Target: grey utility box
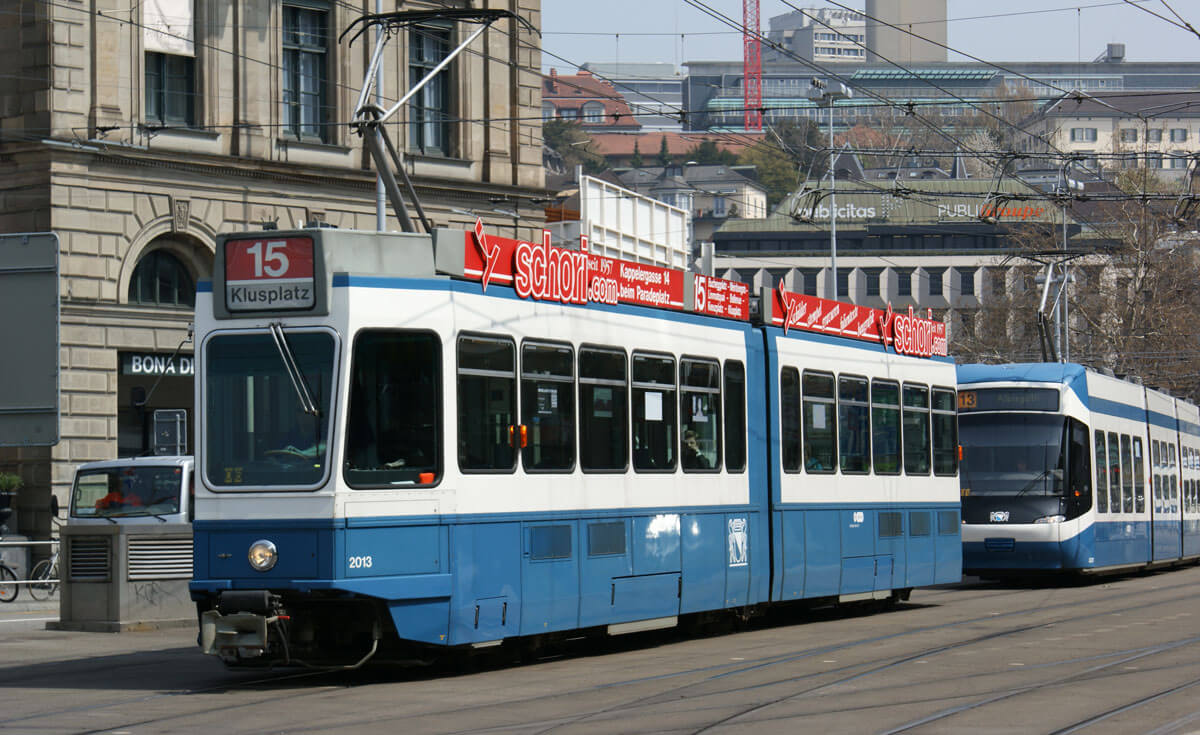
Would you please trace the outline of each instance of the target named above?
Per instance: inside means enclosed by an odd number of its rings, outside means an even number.
[[[152,525],[102,525],[64,526],[61,530],[60,572],[62,581],[60,591],[60,619],[56,627],[66,630],[116,632],[196,625],[196,612],[187,587],[192,575],[193,538],[191,525],[186,523],[163,523]]]

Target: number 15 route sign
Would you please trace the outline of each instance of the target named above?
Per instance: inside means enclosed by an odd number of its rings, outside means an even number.
[[[311,237],[283,237],[276,239],[233,239],[225,241],[225,295],[226,307],[229,312],[312,308],[315,302],[314,245]]]

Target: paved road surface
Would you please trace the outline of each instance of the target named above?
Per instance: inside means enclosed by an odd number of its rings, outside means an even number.
[[[303,671],[228,672],[218,661],[197,654],[191,629],[125,635],[44,631],[45,610],[0,611],[0,731],[27,733],[478,733],[974,733],[1200,733],[1200,567],[1171,572],[1058,586],[1008,586],[978,583],[915,592],[910,603],[876,616],[824,610],[790,614],[718,635],[659,634],[574,645],[522,664],[468,661],[458,657],[437,665],[331,674]]]

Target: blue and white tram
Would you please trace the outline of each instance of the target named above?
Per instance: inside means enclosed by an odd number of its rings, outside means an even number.
[[[1106,375],[1076,364],[962,365],[958,367],[964,562],[966,574],[997,576],[1044,571],[1109,572],[1180,563],[1200,558],[1200,507],[1197,484],[1200,414],[1195,405],[1135,382]]]
[[[959,580],[961,564],[954,440],[954,372],[949,361],[896,354],[897,347],[916,353],[925,320],[910,320],[891,351],[876,343],[749,323],[750,291],[740,284],[556,248],[487,236],[478,225],[474,234],[440,229],[432,236],[316,230],[228,235],[220,239],[213,282],[201,285],[197,299],[199,440],[193,595],[201,615],[201,646],[230,663],[350,663],[390,646],[489,646],[507,639],[585,629],[618,633],[675,625],[680,616],[788,600],[900,597],[914,586]],[[783,291],[763,297],[788,303]]]

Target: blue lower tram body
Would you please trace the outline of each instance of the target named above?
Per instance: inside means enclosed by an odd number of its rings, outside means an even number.
[[[938,512],[957,514],[957,505],[899,509],[907,520],[899,532],[879,533],[878,510],[732,510],[525,520],[501,518],[455,523],[400,522],[395,519],[356,519],[336,521],[236,522],[199,521],[195,525],[195,572],[191,590],[201,612],[214,608],[225,590],[266,590],[279,597],[290,624],[293,648],[331,628],[362,636],[385,615],[402,641],[453,646],[752,606],[773,602],[845,597],[892,597],[918,586],[960,581],[963,550],[956,522],[952,532],[937,526]],[[250,571],[245,552],[258,539],[270,539],[278,548],[277,566],[264,573]]]
[[[1001,526],[983,527],[984,540],[963,540],[963,571],[969,575],[981,575],[1043,571],[1092,573],[1125,570],[1135,567],[1183,561],[1200,553],[1200,545],[1192,533],[1181,533],[1190,523],[1159,522],[1155,524],[1142,520],[1095,522],[1083,527],[1078,534],[1059,540],[1017,540]],[[1181,538],[1185,548],[1180,549]]]

